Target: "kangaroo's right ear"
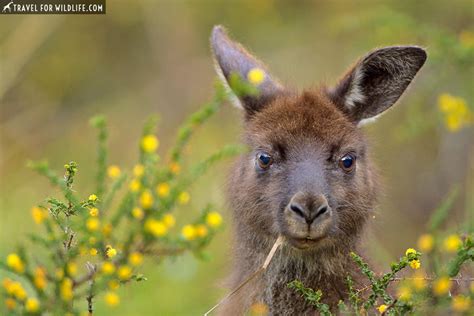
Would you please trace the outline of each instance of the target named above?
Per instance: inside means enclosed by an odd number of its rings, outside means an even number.
[[[258,76],[263,76],[263,78],[258,78],[258,82],[253,83],[259,92],[255,95],[238,96],[232,99],[235,105],[244,109],[248,118],[249,117],[260,110],[284,90],[282,85],[270,75],[262,63],[254,57],[240,44],[231,40],[227,35],[223,27],[219,25],[213,28],[211,39],[211,46],[214,56],[216,69],[217,73],[222,80],[225,86],[231,90],[229,84],[231,75],[237,75],[245,82],[249,82],[249,79],[252,75],[252,70]]]

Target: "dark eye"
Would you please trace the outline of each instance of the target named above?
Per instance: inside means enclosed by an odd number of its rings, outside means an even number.
[[[265,169],[269,168],[272,163],[273,163],[273,159],[268,153],[264,152],[259,152],[256,157],[256,161],[258,165],[261,169]]]
[[[353,171],[355,169],[356,163],[356,156],[352,153],[348,153],[341,157],[339,161],[339,167],[343,170],[348,173]]]

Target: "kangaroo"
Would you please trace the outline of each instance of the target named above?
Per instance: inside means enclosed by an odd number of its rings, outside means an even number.
[[[348,299],[346,276],[351,276],[357,286],[364,285],[364,278],[349,256],[350,251],[360,252],[359,239],[375,205],[378,191],[377,176],[371,161],[367,143],[360,126],[385,112],[398,100],[425,62],[427,55],[422,48],[414,46],[395,46],[374,50],[362,58],[332,87],[324,86],[299,93],[281,84],[258,59],[254,57],[240,44],[230,39],[222,26],[214,26],[211,37],[211,45],[218,74],[229,89],[231,73],[246,81],[250,70],[259,69],[263,74],[263,79],[256,87],[259,93],[255,95],[237,96],[234,101],[244,112],[243,142],[251,149],[236,160],[228,182],[228,201],[233,213],[234,239],[233,269],[229,283],[230,288],[237,286],[261,266],[277,237],[282,234],[285,241],[263,276],[242,290],[240,295],[223,306],[220,313],[224,315],[242,315],[254,302],[263,302],[268,305],[270,315],[302,315],[315,314],[315,310],[286,285],[294,279],[300,279],[306,286],[323,291],[322,300],[336,310],[338,301]]]

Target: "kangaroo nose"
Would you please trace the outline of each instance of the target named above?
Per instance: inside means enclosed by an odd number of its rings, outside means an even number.
[[[306,222],[309,225],[313,223],[315,219],[324,214],[328,211],[329,207],[327,200],[323,195],[317,195],[317,196],[306,194],[300,192],[294,195],[289,204],[289,209],[299,217],[303,218]]]

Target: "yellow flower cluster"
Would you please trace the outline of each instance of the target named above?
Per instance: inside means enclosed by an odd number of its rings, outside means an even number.
[[[456,97],[449,94],[441,94],[438,99],[438,106],[440,110],[444,116],[444,122],[447,129],[452,132],[455,132],[466,126],[472,124],[473,120],[473,115],[467,105],[465,100],[459,97]]]
[[[150,218],[145,221],[144,227],[145,231],[151,234],[156,237],[162,237],[167,234],[168,228],[164,222],[151,218]]]
[[[159,141],[157,137],[153,135],[147,135],[142,138],[141,145],[142,150],[147,153],[152,153],[156,151],[158,149],[159,145]]]
[[[451,305],[453,310],[461,313],[466,312],[470,309],[471,305],[471,299],[467,296],[461,295],[457,295],[452,298],[452,302]]]
[[[117,275],[119,278],[119,279],[124,281],[130,279],[130,278],[132,275],[132,270],[129,266],[125,265],[118,267],[117,271]]]
[[[18,254],[14,253],[12,253],[7,256],[7,260],[6,262],[8,267],[18,273],[23,273],[25,270],[25,265],[24,263]]]
[[[115,179],[119,177],[121,173],[121,171],[119,167],[115,165],[112,165],[107,168],[107,172],[108,176],[112,179]]]
[[[61,282],[60,287],[60,294],[61,298],[65,301],[71,301],[73,297],[73,282],[70,278],[66,278]]]
[[[162,198],[168,197],[170,193],[170,185],[167,183],[161,183],[157,185],[156,191],[157,195]]]
[[[36,224],[41,224],[48,216],[48,212],[44,209],[36,206],[31,209],[31,214],[33,219]]]
[[[405,256],[408,258],[410,267],[413,269],[418,269],[421,267],[421,263],[419,259],[415,257],[413,257],[417,255],[417,251],[413,248],[408,248],[405,253]]]
[[[105,292],[104,299],[107,305],[111,306],[109,307],[114,307],[118,305],[120,302],[120,297],[114,292],[110,291],[106,293]]]
[[[139,198],[141,206],[145,209],[148,209],[152,207],[154,202],[153,196],[151,192],[148,190],[144,191],[143,191]]]
[[[451,287],[451,282],[448,277],[447,277],[444,276],[437,279],[433,282],[433,293],[437,296],[441,296],[446,295],[449,291]]]
[[[93,209],[92,207],[89,211],[89,215],[93,217],[97,217],[99,215],[99,211],[98,208],[93,207]]]
[[[257,86],[261,84],[264,81],[265,77],[265,73],[262,69],[258,68],[252,68],[247,74],[247,78],[249,82],[255,86]]]
[[[107,261],[102,264],[101,271],[106,275],[112,275],[115,271],[115,265],[111,262]]]
[[[388,306],[384,304],[383,304],[381,305],[376,309],[378,310],[380,314],[383,314],[386,310],[387,312]]]
[[[17,281],[14,281],[8,278],[7,278],[3,280],[2,284],[8,295],[12,296],[18,300],[23,301],[27,298],[27,294],[21,283]]]
[[[143,260],[143,256],[141,253],[137,252],[133,252],[129,255],[128,259],[129,263],[133,266],[138,266],[142,264]]]
[[[143,219],[144,215],[144,211],[142,209],[138,207],[135,207],[133,208],[131,213],[133,217],[139,220]]]
[[[450,234],[443,242],[443,246],[444,250],[450,253],[454,253],[458,251],[458,249],[462,246],[462,242],[461,238],[458,235],[454,234]]]
[[[42,267],[36,267],[36,268],[34,272],[34,284],[36,288],[40,290],[44,290],[46,288],[47,282],[46,272],[44,268]]]
[[[209,212],[206,216],[205,221],[207,225],[201,224],[193,225],[189,224],[184,226],[181,231],[181,234],[184,239],[189,241],[193,240],[197,238],[202,238],[208,235],[208,227],[213,228],[217,228],[221,225],[222,221],[222,216],[217,212]]]
[[[427,253],[431,252],[434,246],[434,237],[430,234],[424,234],[420,236],[418,240],[418,246],[421,251]]]
[[[107,258],[112,258],[116,256],[117,254],[117,250],[110,245],[107,245],[106,248],[106,254]]]

